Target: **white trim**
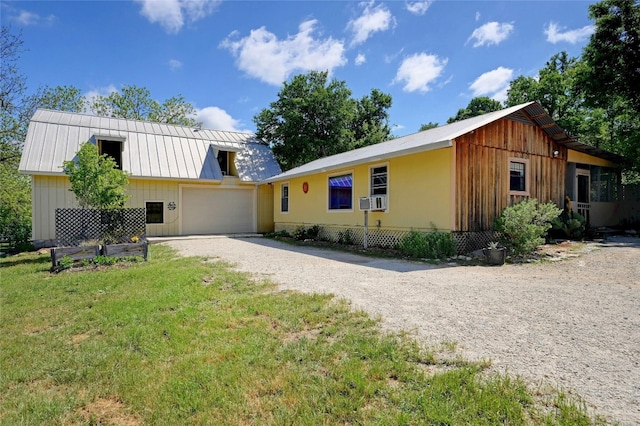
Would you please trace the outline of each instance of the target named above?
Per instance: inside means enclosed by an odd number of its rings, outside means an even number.
[[[290,209],[291,187],[289,184],[289,180],[285,182],[281,182],[280,185],[280,195],[279,199],[280,201],[279,205],[279,210],[280,214],[289,214]],[[283,211],[282,208],[282,190],[284,186],[286,186],[288,190],[287,199],[287,211]]]
[[[373,164],[369,166],[368,183],[368,196],[375,196],[371,193],[373,188],[371,187],[372,181],[372,169],[377,167],[381,167],[386,166],[386,179],[387,177],[386,186],[386,192],[385,196],[386,200],[386,209],[381,211],[383,213],[389,213],[389,194],[390,196],[389,173],[390,168],[389,165],[389,161],[385,162]]]
[[[354,192],[355,182],[354,172],[352,168],[351,170],[344,170],[337,173],[327,174],[326,184],[325,188],[326,190],[325,195],[326,209],[328,213],[354,213],[355,196]],[[351,209],[329,209],[330,202],[329,195],[329,179],[332,177],[343,176],[347,175],[351,175],[352,180]]]
[[[526,158],[514,157],[509,157],[507,164],[508,187],[509,191],[509,195],[524,196],[530,196],[530,182],[531,178],[530,165],[530,160]],[[510,167],[512,163],[517,163],[524,164],[525,168],[525,191],[519,191],[511,190],[511,175],[510,177],[511,168]]]

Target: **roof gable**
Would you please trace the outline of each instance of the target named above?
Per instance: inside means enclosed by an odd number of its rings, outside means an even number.
[[[350,167],[354,165],[386,159],[414,153],[449,147],[454,139],[501,119],[505,118],[541,127],[553,141],[569,148],[614,161],[620,162],[622,157],[606,151],[580,143],[559,127],[537,102],[529,102],[456,122],[424,131],[415,133],[376,144],[316,160],[265,180],[266,183],[284,179],[342,168]]]
[[[235,151],[237,158],[243,159],[236,164],[241,181],[258,182],[281,172],[270,149],[258,141],[252,133],[197,129],[182,126],[64,112],[40,109],[34,114],[30,123],[19,168],[23,174],[62,174],[62,163],[73,159],[81,144],[88,141],[107,140],[119,141],[123,143],[122,166],[133,178],[219,180],[223,178],[216,156],[218,150]],[[249,161],[255,157],[256,161]]]

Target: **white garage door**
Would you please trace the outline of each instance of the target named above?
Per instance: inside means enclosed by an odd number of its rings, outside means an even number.
[[[220,189],[185,187],[182,191],[182,235],[207,234],[243,233],[255,232],[254,221],[254,190]]]

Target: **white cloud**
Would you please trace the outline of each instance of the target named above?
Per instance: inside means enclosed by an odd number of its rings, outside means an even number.
[[[373,33],[388,30],[393,24],[395,27],[395,20],[392,15],[391,12],[382,5],[373,8],[374,1],[367,3],[360,3],[365,6],[362,16],[348,22],[347,28],[351,30],[353,34],[353,38],[350,45],[353,46],[364,43]]]
[[[200,109],[196,109],[196,114],[195,119],[199,122],[203,123],[202,127],[206,129],[210,129],[228,131],[252,132],[249,130],[243,130],[239,129],[240,121],[235,119],[224,110],[218,107],[212,106],[211,106]]]
[[[119,91],[113,84],[107,86],[95,88],[89,91],[84,93],[83,96],[86,99],[85,110],[82,112],[86,113],[93,114],[89,107],[95,100],[97,96],[109,96],[111,93]]]
[[[479,96],[488,96],[499,101],[505,101],[507,93],[506,93],[513,75],[513,70],[501,66],[496,69],[485,73],[478,77],[470,86],[474,97]]]
[[[514,28],[513,23],[507,23],[489,22],[475,29],[467,41],[467,44],[471,39],[475,40],[473,47],[476,47],[493,44],[497,45],[509,37]]]
[[[480,20],[481,16],[481,15],[479,11],[477,11],[475,15],[475,20],[478,21]]]
[[[135,0],[142,5],[140,13],[152,23],[158,23],[164,28],[167,33],[173,34],[178,33],[185,23],[185,18],[192,23],[206,17],[214,12],[221,0]]]
[[[433,2],[432,0],[428,0],[424,1],[419,1],[406,3],[406,9],[411,13],[415,15],[421,16],[425,14]]]
[[[170,61],[169,59],[169,66],[172,72],[173,71],[180,69],[182,66],[183,65],[181,61],[175,59],[171,59]]]
[[[111,93],[119,91],[118,90],[113,84],[110,85],[96,88],[85,93],[84,92],[84,97],[91,102],[95,97],[100,96],[109,96]]]
[[[298,33],[285,39],[279,40],[276,35],[270,32],[264,27],[251,31],[249,36],[238,40],[232,40],[238,33],[231,33],[219,46],[229,50],[236,58],[236,65],[244,72],[269,84],[280,85],[295,71],[326,70],[330,72],[335,68],[346,64],[345,49],[343,42],[331,38],[323,39],[314,39],[313,34],[318,20],[309,20],[300,24]]]
[[[356,58],[355,61],[355,65],[359,66],[360,65],[364,64],[366,61],[366,57],[364,54],[360,53],[359,53]]]
[[[56,19],[55,15],[50,15],[46,17],[43,17],[38,14],[34,13],[24,10],[20,10],[18,14],[9,18],[15,22],[19,25],[25,26],[46,25],[50,25],[54,23]]]
[[[562,31],[566,29],[560,26],[556,23],[550,22],[544,31],[547,37],[547,41],[554,44],[560,42],[567,42],[573,44],[584,41],[594,33],[595,29],[595,25],[588,25],[578,29]]]
[[[408,92],[413,92],[418,91],[424,93],[430,90],[429,86],[440,76],[446,65],[448,60],[447,58],[442,59],[437,56],[424,53],[420,53],[411,56],[405,59],[400,66],[394,79],[394,83],[400,82],[404,84],[403,91]]]
[[[385,63],[390,63],[392,62],[399,56],[404,52],[404,48],[401,48],[400,50],[394,53],[385,55],[384,58]]]

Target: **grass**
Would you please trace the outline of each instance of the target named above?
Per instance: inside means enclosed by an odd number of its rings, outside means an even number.
[[[151,246],[150,262],[91,270],[51,273],[49,256],[30,254],[0,259],[0,424],[157,424],[161,425],[192,424],[474,424],[483,425],[507,424],[592,425],[584,407],[559,394],[544,405],[520,379],[486,373],[487,364],[441,358],[437,350],[428,350],[407,337],[383,333],[369,316],[330,296],[279,292],[270,283],[258,283],[222,263],[200,258],[181,258],[165,246]],[[455,350],[455,342],[443,342],[442,349]]]

